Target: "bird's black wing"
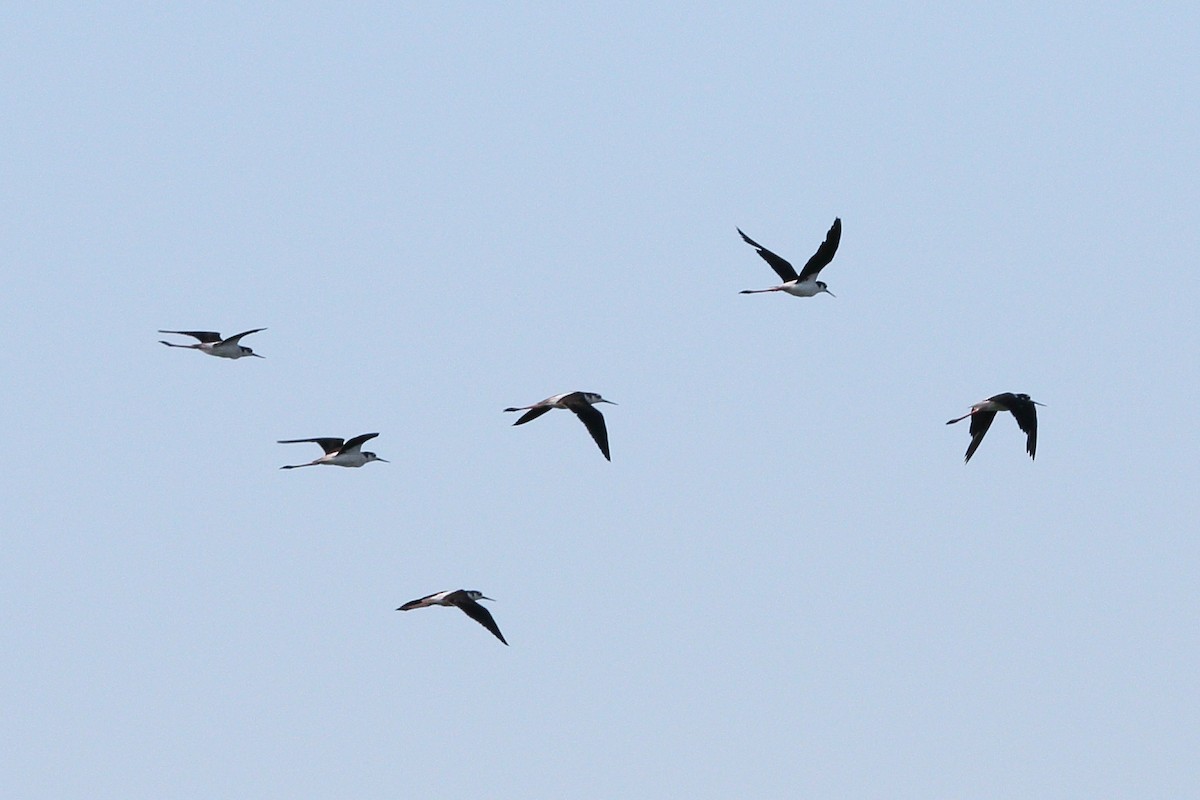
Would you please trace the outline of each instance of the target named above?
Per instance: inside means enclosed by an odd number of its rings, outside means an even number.
[[[285,440],[277,440],[277,443],[316,443],[321,447],[326,454],[337,452],[343,447],[344,440],[340,438],[328,437],[323,438],[316,438]]]
[[[239,333],[224,340],[224,344],[237,344],[242,337],[265,330],[266,328],[254,329]]]
[[[435,593],[421,598],[404,603],[401,607],[397,608],[398,611],[406,611],[431,605],[426,601],[440,593]]]
[[[216,343],[222,340],[220,333],[208,331],[187,331],[159,330],[160,333],[168,333],[188,336],[196,339],[201,343]]]
[[[1037,439],[1037,424],[1036,407],[1030,402],[1016,403],[1010,410],[1019,427],[1027,436],[1027,452],[1031,458],[1035,458]]]
[[[364,443],[378,436],[379,432],[363,434],[352,438],[339,447],[338,452],[345,453],[349,452],[361,447]]]
[[[552,406],[540,406],[530,409],[515,422],[514,426],[524,424],[541,416],[551,410]],[[510,408],[505,411],[516,411],[521,409]]]
[[[992,423],[996,415],[996,411],[979,411],[971,414],[970,431],[972,438],[965,455],[964,462],[968,462],[974,454]]]
[[[488,609],[475,601],[470,600],[458,604],[459,608],[471,618],[486,628],[491,632],[504,644],[508,644],[497,625]]]
[[[828,232],[824,241],[813,256],[808,260],[800,274],[800,280],[805,281],[816,276],[823,268],[831,262],[839,246],[842,229],[840,218],[836,218]]]
[[[604,417],[595,407],[589,404],[584,403],[570,408],[584,424],[607,460],[611,461],[608,438]]]
[[[758,253],[772,268],[784,282],[797,280],[798,276],[791,263],[769,250],[763,247],[749,237],[738,227],[738,232],[744,241],[756,249]]]

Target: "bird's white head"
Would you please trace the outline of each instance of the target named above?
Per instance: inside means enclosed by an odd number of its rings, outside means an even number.
[[[492,598],[484,596],[483,593],[477,590],[467,590],[467,594],[469,598],[473,601],[484,600],[494,601]]]
[[[837,297],[833,293],[828,290],[826,282],[818,281],[817,280],[816,284],[819,289],[819,293],[827,293],[834,297]]]
[[[602,396],[596,393],[584,392],[583,395],[585,401],[592,405],[602,403],[617,404],[612,401],[604,399]]]
[[[248,356],[263,358],[265,357],[255,353],[253,351],[250,347],[244,346],[239,346],[240,353],[243,357]]]
[[[380,458],[375,453],[367,451],[363,451],[362,454],[366,462],[377,461],[385,463],[390,463],[388,460]]]

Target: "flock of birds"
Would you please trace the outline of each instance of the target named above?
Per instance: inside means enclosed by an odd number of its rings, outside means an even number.
[[[836,217],[823,242],[799,273],[788,261],[757,243],[738,228],[738,234],[771,266],[783,283],[766,289],[742,290],[742,294],[782,292],[798,297],[812,297],[822,293],[833,295],[817,276],[832,260],[839,246],[842,230],[841,219]],[[968,413],[948,421],[948,425],[970,418],[970,440],[963,462],[969,462],[999,412],[1010,412],[1021,431],[1026,434],[1026,451],[1031,458],[1035,458],[1037,441],[1037,407],[1042,404],[1032,400],[1028,394],[1004,392],[974,404]],[[601,403],[616,404],[593,392],[575,391],[552,396],[531,405],[505,408],[505,412],[524,412],[513,425],[519,426],[538,418],[553,409],[566,409],[575,414],[584,425],[606,459],[612,462],[605,418],[595,406]],[[315,443],[323,449],[323,455],[309,462],[282,466],[286,470],[310,466],[327,465],[357,468],[374,461],[388,462],[372,452],[362,450],[362,445],[380,434],[367,433],[347,439],[331,437],[279,440],[280,444]],[[489,631],[504,644],[508,644],[488,609],[477,601],[492,600],[476,590],[457,589],[439,592],[405,603],[395,610],[404,611],[436,605],[458,608]],[[226,338],[212,331],[158,331],[195,338],[196,344],[180,344],[159,340],[168,347],[194,349],[211,356],[223,358],[263,357],[240,343],[242,338],[267,329],[258,327]]]

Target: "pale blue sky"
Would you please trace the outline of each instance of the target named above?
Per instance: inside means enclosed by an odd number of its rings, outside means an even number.
[[[9,442],[2,477],[5,529],[0,566],[0,795],[16,798],[1001,798],[1185,797],[1200,785],[1197,390],[1199,15],[1193,4],[979,4],[511,5],[278,5],[10,7],[0,28],[4,377]],[[822,276],[838,297],[738,296],[775,281],[734,227],[801,264],[836,215],[845,222],[839,255]],[[966,428],[942,423],[1000,391],[1027,392],[1044,403],[1037,462],[1006,415],[965,468]],[[614,461],[609,465],[566,411],[517,429],[500,409],[576,388],[604,393]],[[393,464],[280,472],[276,467],[314,456],[275,439],[380,432],[370,447]],[[267,326],[247,342],[267,360],[222,361],[157,345],[157,328],[235,331]],[[483,589],[511,648],[449,608],[395,613],[400,602],[451,587]]]

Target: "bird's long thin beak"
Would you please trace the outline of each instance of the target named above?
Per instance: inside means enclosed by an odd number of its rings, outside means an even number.
[[[836,295],[835,295],[830,291],[827,289],[824,290],[824,291],[832,296],[836,298]]]
[[[377,457],[376,457],[375,461],[379,461],[385,463],[392,463],[388,460],[384,459]]]
[[[485,600],[487,600],[495,602],[496,601],[492,598],[484,596],[482,596],[478,599]]]
[[[265,358],[265,356],[260,355],[256,353],[251,353],[250,355],[254,357]]]
[[[1046,407],[1046,404],[1041,403],[1037,401],[1030,401],[1035,405],[1045,407]]]
[[[612,401],[606,399],[602,399],[597,402],[609,403],[610,404],[616,405],[616,403]]]

